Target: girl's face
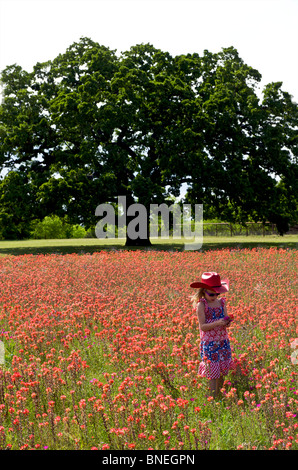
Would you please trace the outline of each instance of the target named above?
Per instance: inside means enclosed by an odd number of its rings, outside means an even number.
[[[205,297],[208,302],[212,302],[216,301],[218,297],[221,294],[218,294],[210,290],[206,289],[205,288],[204,294],[205,292]]]

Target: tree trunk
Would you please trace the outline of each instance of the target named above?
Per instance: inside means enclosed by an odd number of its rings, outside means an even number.
[[[134,240],[130,238],[127,235],[125,246],[130,246],[143,247],[147,247],[152,246],[152,244],[149,238],[149,237],[145,239],[138,238]]]
[[[126,237],[126,241],[125,246],[147,247],[152,246],[149,235],[149,214],[147,210],[146,218],[142,218],[139,222],[137,217],[126,214],[127,226]],[[137,230],[130,230],[132,224]],[[135,234],[130,233],[135,231]],[[142,227],[140,226],[142,223]]]
[[[152,245],[150,239],[149,233],[149,229],[150,209],[142,204],[137,204],[133,201],[130,200],[131,204],[125,207],[126,221],[126,241],[125,246],[147,247]]]

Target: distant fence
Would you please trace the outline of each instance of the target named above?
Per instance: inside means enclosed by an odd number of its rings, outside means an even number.
[[[275,224],[268,222],[263,223],[261,222],[256,223],[252,222],[247,222],[244,226],[240,224],[224,222],[203,222],[203,236],[226,236],[230,237],[237,236],[262,235],[262,236],[271,235],[279,235]],[[158,229],[158,236],[162,235],[161,234],[160,226]],[[192,232],[194,232],[194,226],[192,222],[191,227]],[[170,228],[169,234],[175,236]],[[183,233],[183,227],[181,224],[181,233]],[[179,227],[180,224],[176,224],[176,228]]]
[[[276,227],[276,225],[269,222],[265,223],[259,222],[260,223],[249,222],[244,226],[239,224],[235,224],[224,222],[209,223],[207,222],[203,224],[203,234],[206,236],[237,236],[242,235],[246,236],[253,235],[267,235],[278,234]]]

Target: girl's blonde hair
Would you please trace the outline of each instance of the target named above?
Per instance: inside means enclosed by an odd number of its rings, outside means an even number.
[[[205,295],[204,288],[199,288],[199,289],[195,294],[191,296],[191,300],[194,308],[196,308],[198,301],[199,303],[200,298],[205,298]]]

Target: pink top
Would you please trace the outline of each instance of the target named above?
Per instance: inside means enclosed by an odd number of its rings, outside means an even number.
[[[224,307],[226,300],[225,298],[221,298],[220,301],[221,307],[210,307],[207,302],[205,298],[201,298],[200,301],[204,303],[205,307],[205,323],[211,323],[225,317],[224,311]],[[211,330],[205,331],[200,330],[200,337],[201,341],[218,341],[228,339],[228,334],[226,326],[218,326]]]

